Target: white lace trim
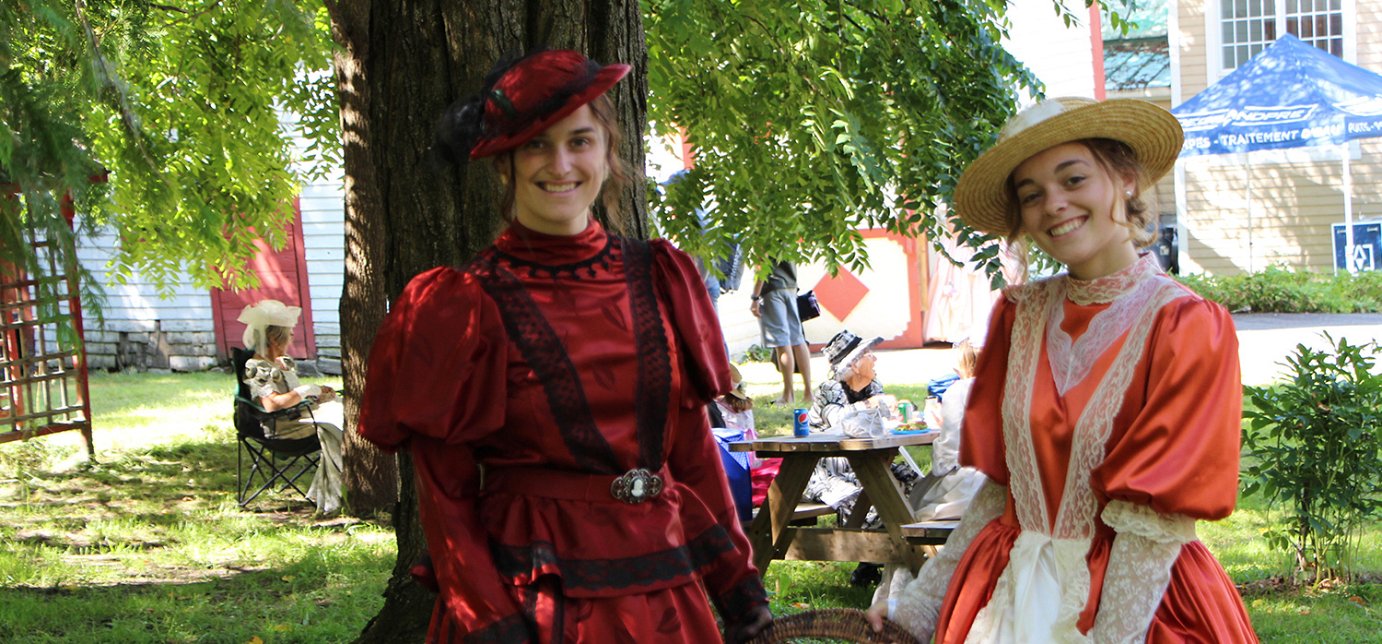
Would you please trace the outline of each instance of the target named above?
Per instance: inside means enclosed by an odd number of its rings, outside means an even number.
[[[1119,643],[1144,641],[1151,622],[1169,584],[1172,569],[1185,543],[1194,541],[1194,520],[1181,515],[1160,515],[1149,508],[1120,501],[1111,501],[1104,513],[1105,522],[1118,532],[1113,544],[1104,581],[1099,610],[1091,636],[1097,641]]]
[[[930,641],[936,627],[939,610],[956,568],[963,555],[979,532],[993,520],[1002,515],[1005,509],[1008,495],[1007,489],[986,479],[958,525],[937,556],[926,561],[915,579],[910,582],[901,593],[896,593],[897,601],[896,608],[890,618],[914,634],[922,641]]]
[[[1085,560],[1092,537],[1097,503],[1090,485],[1090,473],[1102,462],[1114,420],[1154,323],[1156,310],[1186,293],[1158,271],[1151,272],[1140,261],[1105,290],[1126,301],[1131,313],[1122,313],[1130,322],[1127,338],[1075,424],[1065,486],[1054,525],[1050,522],[1031,435],[1032,389],[1041,355],[1044,324],[1053,320],[1052,309],[1062,309],[1070,279],[1067,275],[1034,283],[1017,290],[1011,299],[1019,303],[1013,329],[1007,376],[1008,389],[1003,402],[1003,433],[1016,513],[1023,530],[1049,534],[1054,545],[1060,601],[1051,636],[1063,641],[1083,641],[1076,624],[1089,596],[1091,581]],[[1012,607],[999,600],[1001,596],[996,587],[993,600],[978,615],[972,634],[982,636],[1004,619],[1000,613]],[[997,583],[1011,585],[1012,560]],[[1091,292],[1091,283],[1082,283],[1080,288]]]
[[[1144,281],[1147,277],[1164,273],[1151,253],[1141,255],[1133,264],[1107,276],[1090,280],[1080,280],[1067,275],[1068,287],[1068,295],[1072,302],[1083,306],[1087,305],[1111,302],[1131,291]]]
[[[1106,455],[1106,443],[1112,431],[1112,422],[1120,408],[1136,367],[1141,360],[1158,309],[1186,293],[1164,276],[1149,281],[1159,282],[1162,287],[1144,302],[1145,306],[1122,346],[1076,423],[1072,439],[1070,462],[1056,523],[1055,534],[1060,537],[1092,536],[1097,505],[1090,482],[1091,473],[1102,463]]]
[[[1046,327],[1047,355],[1058,393],[1062,396],[1087,378],[1097,360],[1121,337],[1129,330],[1139,315],[1143,315],[1145,305],[1152,294],[1165,284],[1159,280],[1145,279],[1125,297],[1116,298],[1109,307],[1095,314],[1077,341],[1061,328],[1065,318],[1065,308],[1062,301],[1055,301],[1051,307]]]
[[[1160,543],[1182,544],[1195,541],[1197,537],[1194,519],[1185,515],[1173,514],[1161,514],[1144,505],[1136,504],[1121,500],[1110,500],[1102,514],[1102,521],[1120,535],[1133,534]]]
[[[1051,280],[1033,283],[1014,290],[1013,296],[1017,306],[1011,337],[1005,392],[1002,407],[1005,456],[1017,517],[1023,529],[1037,529],[1047,533],[1050,521],[1040,484],[1040,475],[1030,433],[1031,391],[1036,376],[1041,347],[1041,315],[1052,295]]]
[[[1117,532],[1105,576],[1099,611],[1091,635],[1099,642],[1139,642],[1143,640],[1169,583],[1173,566],[1184,544],[1195,541],[1195,521],[1187,516],[1159,514],[1149,507],[1114,499],[1105,507],[1103,521]]]

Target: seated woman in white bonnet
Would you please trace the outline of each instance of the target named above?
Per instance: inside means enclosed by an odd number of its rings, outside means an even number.
[[[331,387],[300,383],[294,359],[286,355],[301,311],[300,307],[287,306],[276,300],[263,300],[242,310],[238,320],[247,325],[243,338],[246,347],[256,353],[245,363],[243,378],[252,395],[268,412],[295,406],[305,399],[313,401],[311,412],[299,414],[296,418],[280,418],[274,426],[264,428],[269,439],[292,439],[308,437],[315,433],[320,440],[322,457],[308,494],[321,514],[333,514],[341,508],[341,460],[343,409]]]

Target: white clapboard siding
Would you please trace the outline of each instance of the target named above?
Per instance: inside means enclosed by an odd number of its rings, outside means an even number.
[[[106,291],[102,322],[87,314],[88,361],[93,368],[164,366],[176,370],[201,370],[216,366],[215,333],[211,294],[205,289],[195,287],[186,275],[173,279],[169,297],[161,297],[158,287],[136,275],[125,284],[112,284],[105,266],[116,250],[117,236],[109,229],[78,241],[78,259]],[[303,244],[308,273],[309,292],[320,367],[333,372],[338,370],[340,352],[339,301],[344,275],[343,195],[341,170],[303,186],[300,203],[303,226]],[[283,114],[280,121],[291,134],[298,130],[291,115]],[[300,151],[306,142],[296,133],[294,148]],[[161,357],[151,361],[148,354],[159,353]]]
[[[325,177],[304,186],[300,198],[303,232],[303,245],[309,278],[309,294],[311,301],[319,369],[338,374],[341,355],[341,345],[339,309],[345,273],[344,205],[343,174],[338,170]]]
[[[114,231],[106,229],[78,240],[78,259],[105,291],[100,317],[94,316],[95,308],[90,305],[85,319],[88,359],[91,368],[112,368],[126,366],[149,366],[179,370],[203,370],[216,364],[215,335],[211,298],[206,290],[193,287],[188,279],[177,280],[165,298],[155,285],[137,274],[123,284],[112,284],[107,262],[114,256],[117,240]],[[160,354],[158,359],[149,358],[153,354]]]

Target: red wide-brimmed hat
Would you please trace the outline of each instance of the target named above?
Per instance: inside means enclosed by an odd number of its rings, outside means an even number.
[[[470,158],[475,159],[496,155],[516,148],[609,90],[632,69],[629,65],[619,64],[602,65],[573,50],[548,50],[532,54],[520,60],[502,74],[485,95],[480,136],[470,152]]]

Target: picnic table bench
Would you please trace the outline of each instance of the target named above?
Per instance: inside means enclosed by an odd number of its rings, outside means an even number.
[[[905,524],[901,527],[902,536],[907,542],[917,545],[943,545],[958,525],[959,520],[941,520],[937,521],[924,521]]]
[[[773,559],[905,563],[915,572],[924,560],[935,553],[935,545],[911,543],[904,538],[901,527],[912,522],[912,514],[902,490],[887,468],[887,456],[906,446],[928,445],[936,438],[936,432],[913,434],[892,434],[875,438],[851,438],[836,434],[813,434],[807,437],[774,437],[729,444],[732,451],[752,451],[763,457],[780,457],[784,462],[769,489],[768,498],[747,530],[753,549],[754,564],[764,573]],[[819,527],[793,525],[810,512],[829,513],[828,509],[803,507],[802,495],[819,458],[841,455],[849,460],[863,489],[852,514],[842,525]],[[863,517],[870,507],[876,508],[884,524],[883,529],[863,529]]]
[[[815,525],[819,517],[835,514],[836,510],[829,505],[804,501],[797,504],[792,513],[789,524],[794,526]],[[762,506],[753,508],[754,517],[756,517]],[[750,526],[751,522],[744,523],[746,530]]]

